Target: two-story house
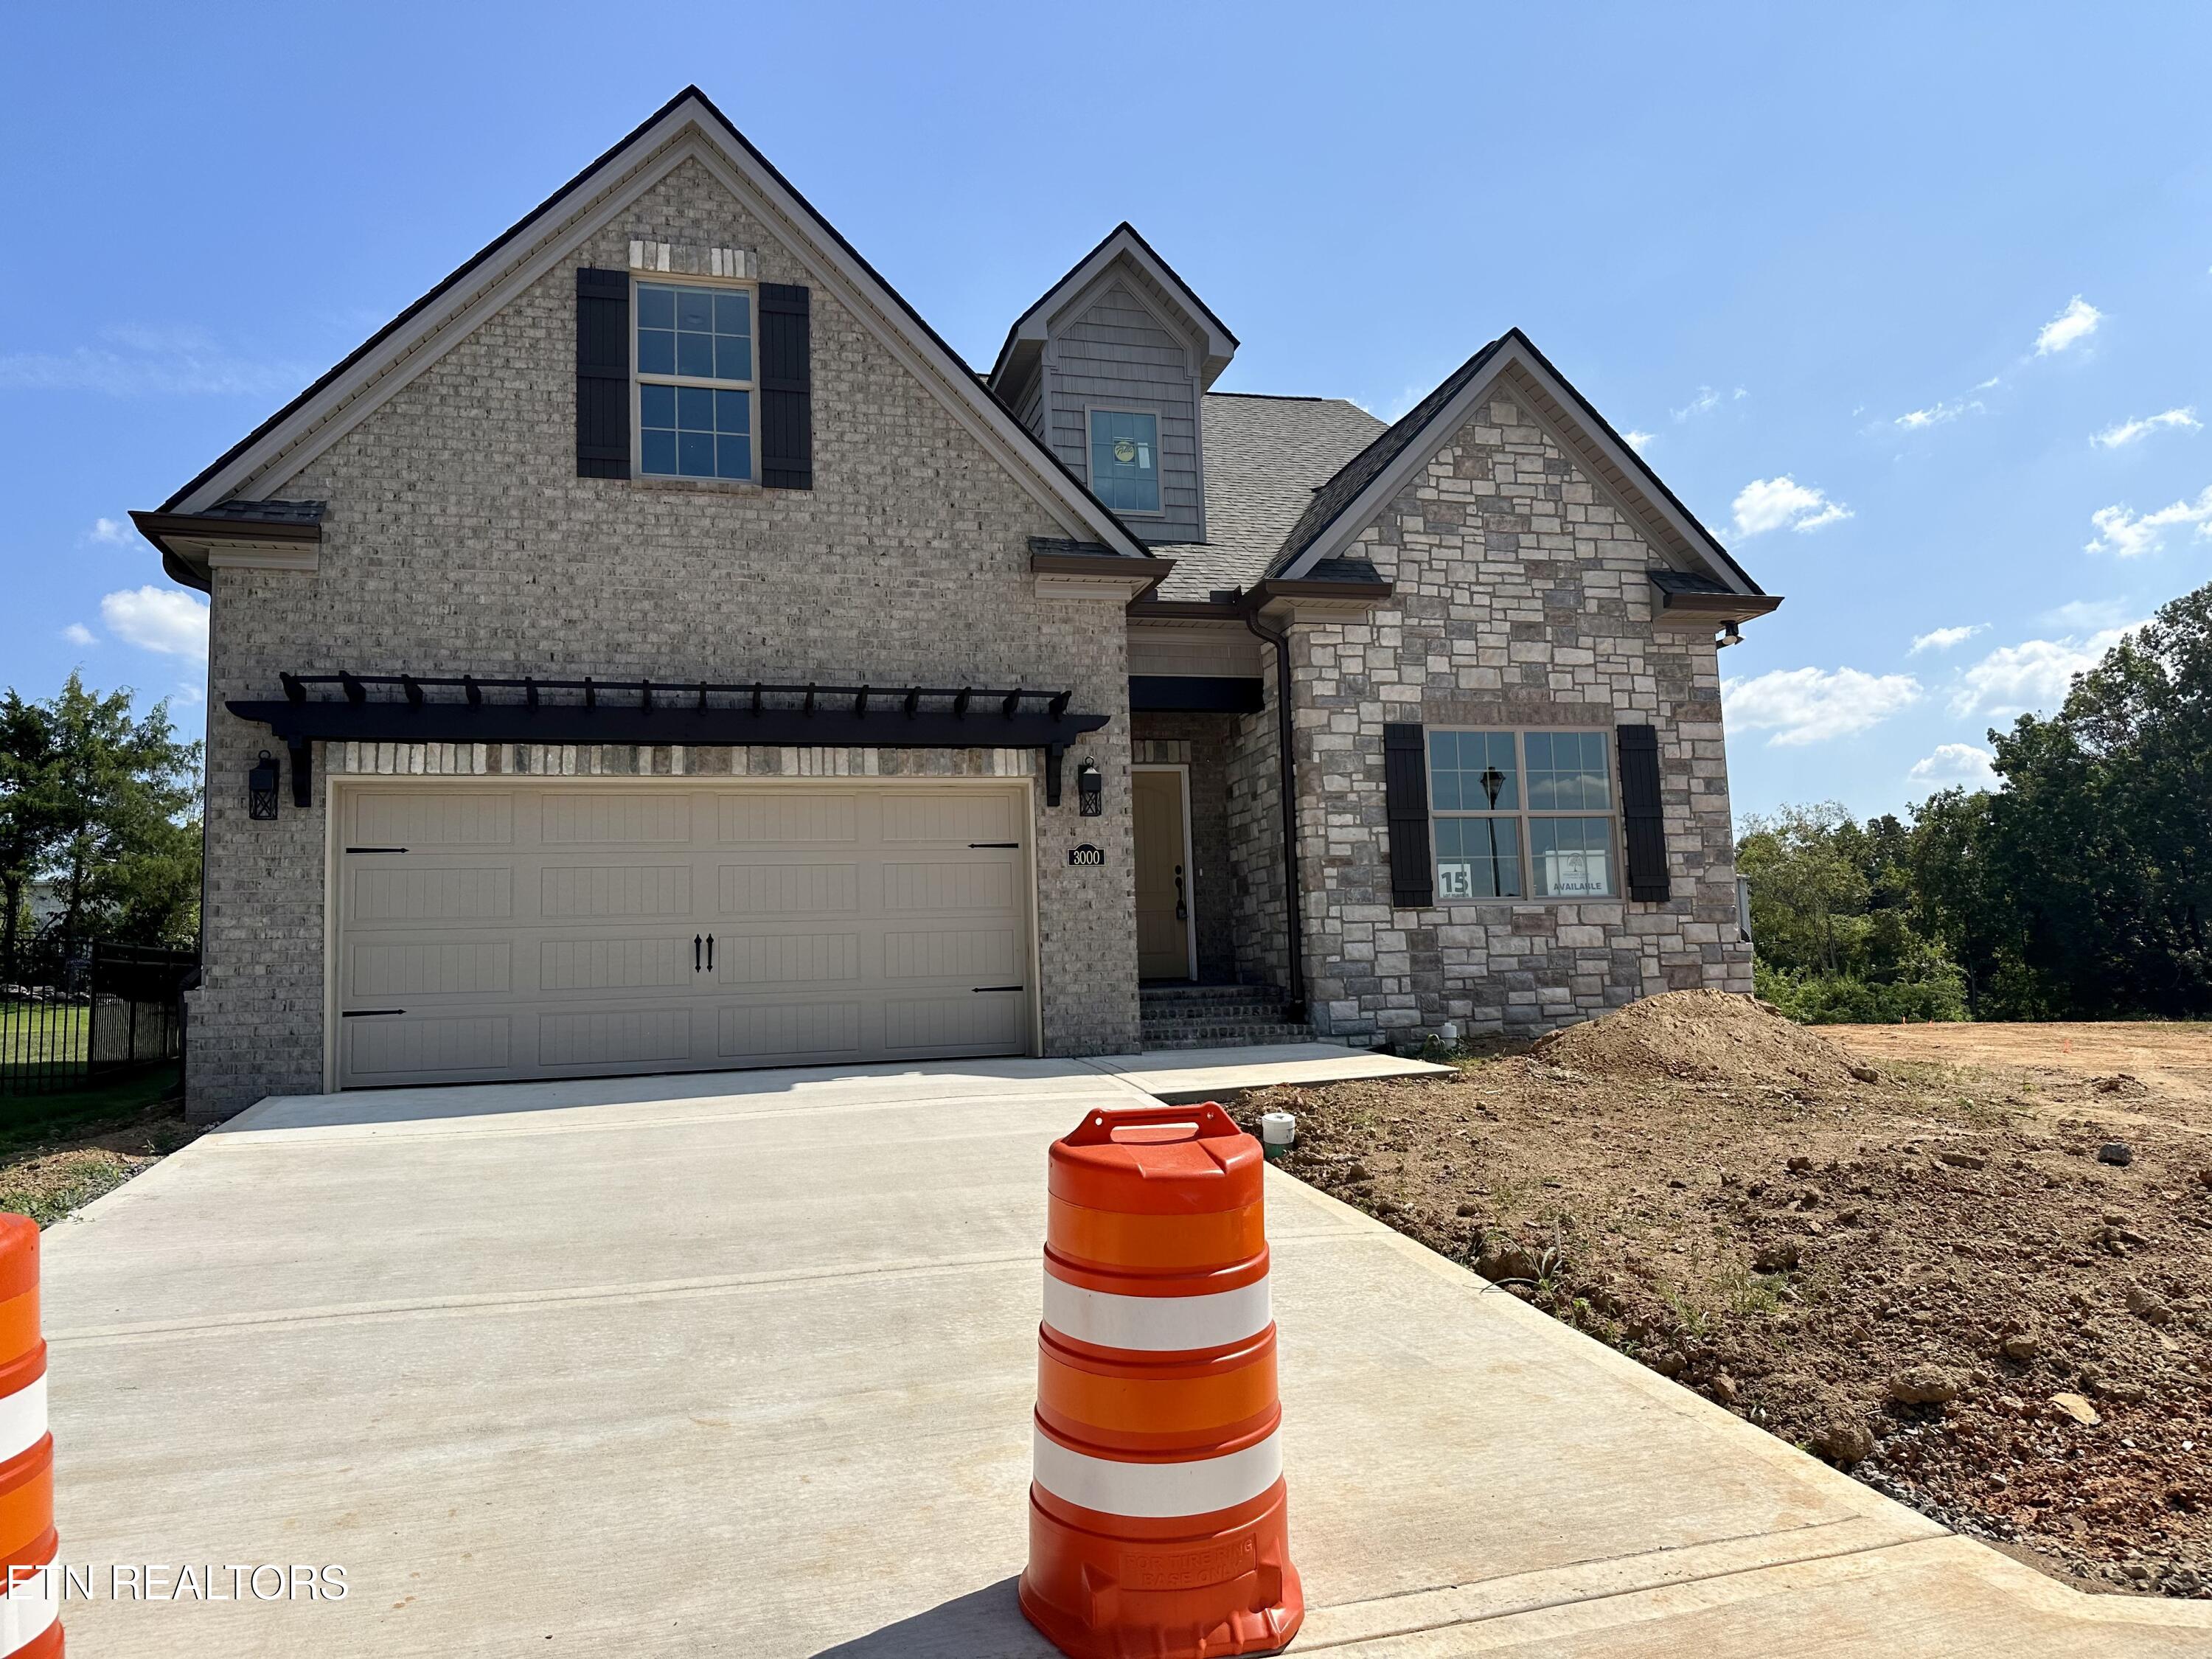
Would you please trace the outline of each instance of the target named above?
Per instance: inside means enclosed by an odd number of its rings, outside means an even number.
[[[1508,331],[1388,426],[1345,400],[1218,393],[1237,339],[1134,229],[1119,227],[1012,324],[988,374],[975,373],[700,92],[688,88],[138,523],[173,578],[212,596],[204,981],[191,1003],[190,1106],[213,1118],[268,1094],[357,1086],[1001,1054],[1113,1053],[1238,1023],[1359,1042],[1558,1024],[1668,987],[1750,988],[1749,949],[1738,937],[1717,648],[1767,597],[1528,339]]]

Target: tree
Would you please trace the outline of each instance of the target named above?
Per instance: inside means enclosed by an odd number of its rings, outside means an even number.
[[[31,881],[51,876],[58,883],[63,906],[53,943],[60,960],[68,961],[96,933],[143,943],[187,943],[197,932],[200,850],[198,817],[201,745],[177,740],[165,702],[134,718],[129,691],[95,695],[73,673],[61,691],[46,703],[28,702],[11,691],[0,704],[0,875],[9,908],[5,929],[10,975],[21,972],[20,900]]]
[[[1844,840],[1843,830],[1858,830],[1842,805],[1832,802],[1809,806],[1785,806],[1771,817],[1749,817],[1737,848],[1737,870],[1750,879],[1753,939],[1771,966],[1838,975],[1847,955],[1855,955],[1870,886],[1864,872]]]
[[[1911,864],[1911,830],[1893,815],[1859,823],[1833,802],[1750,818],[1737,849],[1738,869],[1749,879],[1756,981],[1761,994],[1799,1019],[1813,1022],[1956,1018],[1963,1010],[1958,972],[1918,925]]]
[[[12,983],[20,977],[27,889],[45,868],[55,836],[51,784],[53,744],[52,723],[46,706],[24,701],[12,688],[0,697],[0,902],[5,902],[5,920],[0,920],[0,979]]]

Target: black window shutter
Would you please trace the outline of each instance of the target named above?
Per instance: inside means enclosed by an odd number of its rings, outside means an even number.
[[[805,287],[763,283],[758,293],[760,366],[762,483],[766,488],[809,489],[812,487],[811,394],[811,323],[809,291]]]
[[[1434,892],[1425,775],[1424,726],[1413,723],[1393,723],[1383,725],[1386,802],[1393,906],[1400,908],[1424,908],[1433,904]]]
[[[629,279],[626,271],[580,268],[577,272],[577,476],[588,477],[629,478],[631,461],[630,412]]]
[[[1637,902],[1664,902],[1669,897],[1669,882],[1661,792],[1659,756],[1656,729],[1649,725],[1620,726],[1617,735],[1623,806],[1628,896]]]

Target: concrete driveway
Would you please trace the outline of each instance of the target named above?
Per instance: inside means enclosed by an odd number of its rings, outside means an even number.
[[[1049,1653],[1018,1616],[1046,1144],[1091,1106],[1137,1099],[1133,1084],[1082,1063],[1006,1061],[348,1095],[265,1103],[47,1234],[46,1303],[64,1559],[95,1564],[100,1599],[64,1609],[72,1650],[112,1658],[587,1654],[1015,1659]],[[1998,1656],[2201,1655],[2212,1650],[2212,1607],[2081,1596],[1936,1527],[1511,1299],[1340,1204],[1270,1172],[1293,1540],[1311,1612],[1294,1651],[1418,1659],[1472,1654]],[[344,1601],[107,1601],[114,1564],[211,1564],[226,1597],[233,1564],[343,1565]],[[1164,1094],[1194,1080],[1178,1055],[1124,1068]]]

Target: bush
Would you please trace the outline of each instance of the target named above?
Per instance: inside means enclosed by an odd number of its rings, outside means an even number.
[[[1967,1018],[1963,984],[1954,969],[1912,981],[1876,982],[1844,975],[1828,975],[1772,969],[1762,963],[1753,963],[1756,994],[1776,1006],[1789,1018],[1801,1024],[1894,1024],[1903,1021],[1961,1021]]]

